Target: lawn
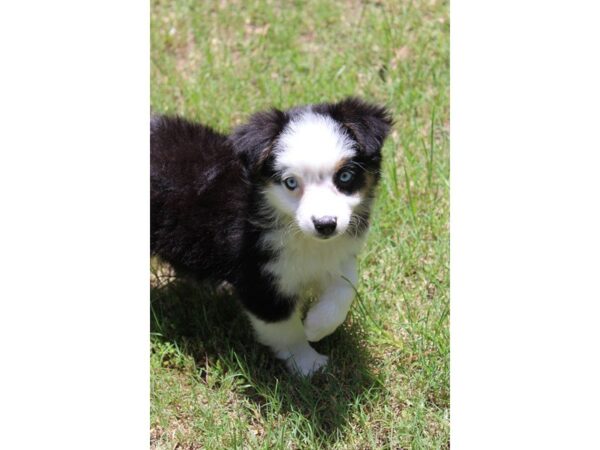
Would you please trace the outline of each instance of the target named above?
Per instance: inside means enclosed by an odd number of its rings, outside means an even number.
[[[359,295],[345,324],[314,347],[331,358],[327,370],[306,381],[287,374],[281,362],[253,340],[250,327],[230,291],[218,286],[194,285],[175,278],[154,260],[152,264],[151,319],[151,445],[153,449],[306,448],[374,449],[379,448],[449,448],[449,15],[446,1],[234,1],[151,0],[151,104],[154,112],[185,115],[226,132],[256,111],[273,106],[285,108],[298,104],[337,100],[351,94],[389,106],[396,122],[384,148],[383,174],[368,242],[360,258]]]

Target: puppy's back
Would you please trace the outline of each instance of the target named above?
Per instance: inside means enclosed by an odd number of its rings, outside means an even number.
[[[241,163],[235,155],[225,136],[205,126],[175,117],[155,116],[151,122],[151,251],[173,265],[179,271],[189,272],[198,277],[226,278],[236,267],[241,244],[248,201],[249,189]]]

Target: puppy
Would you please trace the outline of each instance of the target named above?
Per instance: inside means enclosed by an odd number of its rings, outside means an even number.
[[[326,365],[328,358],[315,351],[309,344],[331,334],[345,319],[353,299],[357,277],[356,256],[365,240],[375,189],[380,177],[381,149],[393,121],[387,109],[352,97],[339,102],[302,106],[285,111],[274,109],[256,114],[227,136],[181,118],[153,117],[151,124],[151,252],[172,265],[176,272],[202,279],[226,280],[234,286],[254,329],[258,341],[267,346],[294,372],[308,376]],[[302,320],[303,302],[312,296],[316,298]]]

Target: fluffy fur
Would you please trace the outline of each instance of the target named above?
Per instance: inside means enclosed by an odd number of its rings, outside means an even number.
[[[291,370],[309,376],[327,363],[327,357],[317,353],[307,341],[317,341],[330,334],[344,321],[354,296],[353,284],[357,284],[356,256],[362,245],[368,228],[370,208],[379,177],[382,145],[392,123],[390,115],[384,108],[352,98],[339,102],[298,107],[284,112],[276,109],[255,114],[229,136],[180,118],[154,117],[151,123],[151,252],[172,265],[176,271],[201,279],[225,280],[233,284],[254,328],[258,340],[271,348],[277,357],[283,359]],[[303,320],[301,314],[303,301],[311,295],[317,297]]]

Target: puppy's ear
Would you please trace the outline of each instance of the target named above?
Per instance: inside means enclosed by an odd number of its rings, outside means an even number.
[[[389,111],[383,107],[365,102],[357,98],[350,97],[334,104],[330,105],[329,113],[335,120],[343,124],[368,155],[373,155],[381,150],[384,141],[388,134],[393,123],[392,117]]]
[[[251,117],[247,123],[236,128],[231,135],[230,139],[235,151],[241,158],[247,168],[253,173],[258,173],[271,154],[273,145],[275,139],[282,131],[289,119],[286,113],[276,109],[273,109],[269,111],[256,113]]]

